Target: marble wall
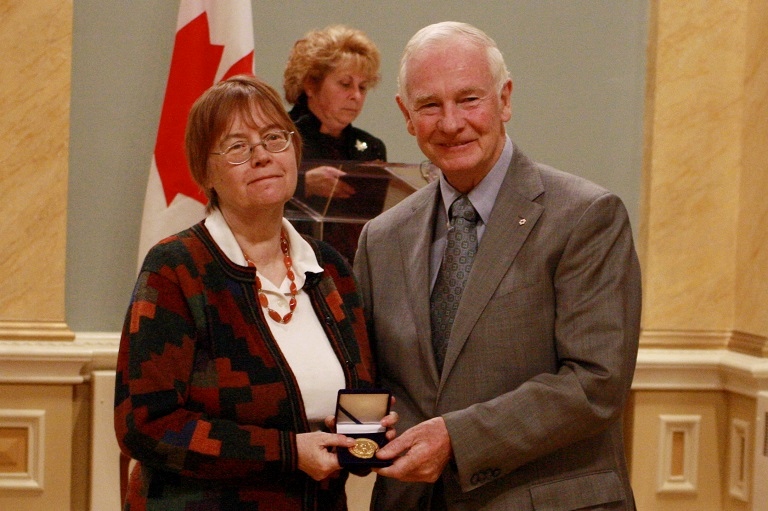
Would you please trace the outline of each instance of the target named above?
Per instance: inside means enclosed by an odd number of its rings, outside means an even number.
[[[0,0],[0,46],[3,56],[0,74],[0,187],[3,191],[3,221],[0,225],[0,330],[0,339],[72,339],[73,335],[65,324],[64,293],[67,187],[72,26],[72,2],[57,0],[32,0],[28,1]]]
[[[766,357],[768,285],[767,239],[768,223],[766,166],[768,159],[768,90],[768,4],[763,0],[725,1],[658,1],[652,2],[648,59],[641,241],[644,276],[643,346],[654,347],[730,347],[748,353]]]

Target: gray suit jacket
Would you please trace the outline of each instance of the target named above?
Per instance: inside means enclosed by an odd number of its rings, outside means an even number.
[[[588,181],[531,161],[515,147],[513,158],[489,220],[465,288],[448,345],[443,373],[438,376],[431,345],[429,306],[429,254],[439,190],[434,182],[368,223],[361,234],[354,267],[364,296],[381,384],[393,391],[400,416],[399,431],[438,415],[445,419],[455,457],[442,476],[448,510],[510,510],[635,509],[624,456],[621,414],[631,385],[638,345],[641,298],[639,266],[626,210],[618,197]],[[432,485],[403,483],[379,476],[371,509],[396,511],[428,509]]]

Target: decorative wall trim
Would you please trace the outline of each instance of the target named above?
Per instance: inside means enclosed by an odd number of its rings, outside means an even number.
[[[99,369],[115,369],[119,339],[119,333],[101,332],[77,334],[75,341],[24,340],[8,341],[0,340],[0,383],[43,384],[78,384],[89,380],[91,371]]]
[[[755,356],[726,349],[667,349],[640,347],[633,385],[634,390],[726,390],[754,398],[759,391],[768,391],[768,358]],[[27,383],[78,384],[89,380],[91,372],[97,370],[113,370],[115,366],[120,332],[86,332],[77,334],[74,341],[25,340],[7,341],[0,340],[0,383]]]
[[[657,475],[657,492],[662,493],[697,493],[697,485],[699,442],[701,415],[660,415],[660,432]]]
[[[19,446],[9,446],[7,453],[9,458],[8,465],[12,468],[5,472],[0,471],[0,489],[31,490],[43,490],[43,477],[45,462],[44,440],[45,436],[45,410],[19,409],[0,409],[0,429],[25,430],[21,437],[13,440]]]
[[[722,349],[727,347],[731,336],[729,331],[707,331],[685,330],[642,330],[640,338],[640,347],[645,348],[684,349]]]
[[[728,459],[729,473],[728,483],[729,487],[729,495],[743,502],[749,502],[750,477],[750,467],[752,459],[750,423],[741,419],[735,418],[731,420],[729,439],[729,455]]]
[[[75,335],[64,322],[48,322],[44,321],[24,322],[0,320],[0,341],[12,340],[53,340],[70,341],[74,339]]]
[[[757,357],[768,358],[768,338],[764,337],[737,331],[733,331],[728,344],[728,349],[738,352]]]
[[[702,350],[686,349],[654,349],[640,348],[638,355],[636,369],[632,386],[633,390],[725,390],[753,398],[761,391],[768,391],[768,359],[756,357],[723,349],[706,349]]]
[[[732,331],[667,330],[643,330],[640,339],[640,348],[661,349],[727,349],[737,352],[761,358],[768,358],[768,338],[736,330]]]

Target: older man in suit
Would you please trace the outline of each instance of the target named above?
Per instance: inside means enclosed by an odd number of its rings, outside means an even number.
[[[640,305],[640,272],[626,210],[618,197],[591,182],[530,160],[508,138],[503,124],[510,119],[512,83],[500,52],[488,35],[469,25],[447,21],[421,29],[407,45],[401,63],[397,102],[423,153],[441,170],[441,178],[365,225],[354,264],[363,293],[382,384],[394,391],[402,434],[376,454],[394,464],[378,470],[372,510],[516,510],[635,509],[625,461],[621,414],[630,388],[638,346]]]

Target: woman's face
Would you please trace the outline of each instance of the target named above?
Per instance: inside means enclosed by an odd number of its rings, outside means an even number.
[[[270,122],[259,111],[253,113],[254,126],[240,114],[236,114],[230,127],[222,136],[214,151],[223,152],[236,143],[243,142],[249,145],[254,145],[250,159],[244,163],[233,165],[227,161],[228,155],[212,154],[209,160],[209,168],[208,187],[215,189],[219,199],[219,208],[224,212],[245,215],[256,212],[278,208],[282,210],[283,206],[294,194],[297,181],[297,165],[294,145],[292,141],[283,152],[268,152],[260,142],[271,133],[285,129]]]
[[[368,77],[350,62],[338,66],[325,77],[318,87],[307,87],[308,104],[309,108],[321,122],[321,132],[336,137],[340,136],[342,130],[354,121],[362,110],[368,90]]]

